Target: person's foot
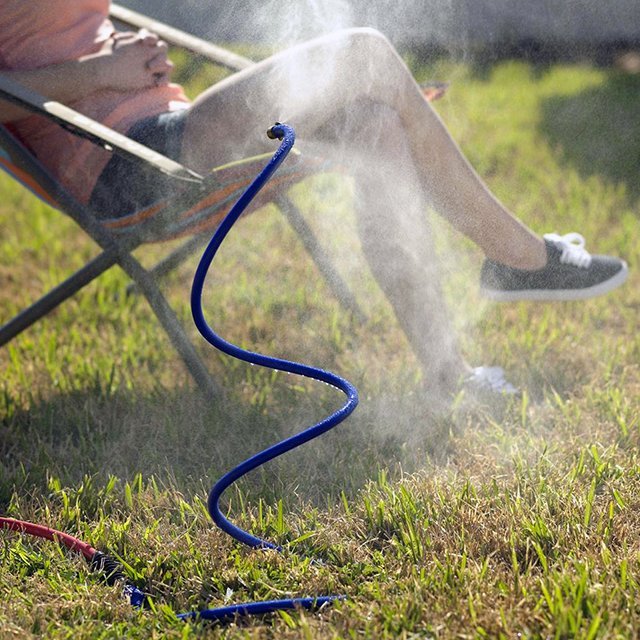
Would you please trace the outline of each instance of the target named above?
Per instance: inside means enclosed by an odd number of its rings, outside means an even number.
[[[432,102],[441,98],[445,93],[449,87],[449,83],[443,82],[430,82],[420,86],[420,88],[424,97],[428,102]]]
[[[539,300],[537,301],[558,301],[579,300],[607,293],[622,284],[627,279],[628,271],[626,263],[618,258],[589,254],[584,247],[585,241],[581,234],[571,233],[566,235],[546,234],[544,238],[547,251],[547,263],[543,268],[536,270],[523,270],[511,267],[486,259],[482,267],[480,280],[482,295],[497,301]]]
[[[501,367],[495,366],[492,367],[484,366],[474,368],[463,380],[463,387],[478,392],[499,396],[517,396],[520,392],[515,386],[506,380],[504,371]]]

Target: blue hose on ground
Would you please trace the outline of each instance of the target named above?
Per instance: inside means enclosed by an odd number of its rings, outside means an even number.
[[[225,474],[213,487],[208,498],[208,510],[215,524],[235,539],[254,548],[282,550],[276,545],[261,539],[236,526],[225,517],[219,508],[219,500],[226,489],[241,477],[267,462],[321,435],[339,424],[351,414],[358,402],[357,390],[351,383],[333,373],[307,365],[263,355],[245,350],[224,340],[214,332],[205,320],[202,308],[202,295],[205,278],[215,255],[232,226],[289,153],[295,141],[295,131],[288,125],[278,123],[268,130],[269,138],[281,140],[281,144],[269,162],[242,195],[219,226],[205,250],[195,273],[191,295],[191,305],[193,317],[198,330],[209,343],[226,354],[249,363],[314,379],[328,384],[343,392],[347,399],[343,407],[322,421],[252,456]],[[342,598],[342,596],[324,596],[313,598],[300,598],[240,604],[181,614],[180,619],[198,618],[212,620],[228,619],[238,615],[262,614],[282,609],[302,608],[313,609]]]

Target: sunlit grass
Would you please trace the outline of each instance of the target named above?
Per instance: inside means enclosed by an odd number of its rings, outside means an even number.
[[[633,637],[638,627],[638,516],[640,420],[640,341],[637,334],[639,193],[637,183],[639,126],[632,96],[638,96],[640,80],[587,64],[540,67],[509,61],[481,69],[442,61],[415,70],[419,77],[451,80],[450,92],[435,106],[476,168],[501,199],[537,231],[581,231],[594,251],[622,254],[632,267],[628,284],[610,296],[582,303],[490,305],[479,300],[476,281],[481,257],[476,249],[438,224],[447,290],[469,362],[501,364],[525,391],[521,399],[496,407],[459,400],[451,416],[435,416],[418,388],[416,365],[388,309],[359,258],[348,183],[329,175],[314,179],[313,189],[293,194],[325,234],[338,219],[346,225],[339,241],[327,239],[330,250],[367,309],[368,322],[357,324],[330,295],[295,236],[275,208],[263,209],[236,226],[207,285],[207,312],[223,336],[253,349],[314,362],[352,378],[362,392],[363,404],[345,426],[248,479],[228,495],[230,514],[241,526],[286,546],[285,555],[247,551],[212,527],[205,508],[206,492],[215,477],[260,447],[315,421],[341,401],[330,389],[236,363],[202,348],[211,369],[231,395],[213,407],[199,396],[142,298],[125,295],[127,278],[115,268],[0,351],[0,505],[3,513],[64,529],[121,558],[131,579],[153,594],[156,611],[135,612],[77,560],[52,544],[1,533],[0,622],[3,637],[145,638],[154,637],[334,638],[491,637],[574,638]],[[3,320],[83,263],[97,249],[70,223],[0,176],[0,305]],[[282,614],[227,628],[176,622],[174,613],[227,602],[343,592],[349,600],[319,614]],[[185,320],[195,257],[168,280],[167,292]],[[139,254],[148,263],[162,250],[152,246]]]

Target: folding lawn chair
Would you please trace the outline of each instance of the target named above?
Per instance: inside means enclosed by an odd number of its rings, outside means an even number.
[[[181,165],[79,114],[59,103],[51,101],[0,75],[0,97],[52,119],[73,133],[173,177],[181,187],[175,196],[141,211],[113,220],[99,221],[88,208],[80,203],[57,182],[8,128],[0,126],[0,167],[46,202],[70,216],[101,248],[101,252],[70,277],[0,327],[0,346],[4,345],[114,265],[120,266],[132,280],[136,289],[143,293],[194,379],[204,392],[215,397],[220,395],[219,385],[214,381],[158,286],[158,278],[170,271],[202,244],[266,161],[270,154],[259,156],[226,166],[203,178]],[[287,187],[309,175],[323,169],[323,164],[298,156],[291,162],[287,161],[256,200],[256,207],[269,201],[276,202],[300,236],[319,269],[340,300],[358,316],[362,314],[353,296],[314,236],[306,222],[284,194]],[[250,66],[252,61],[119,6],[112,5],[112,18],[136,28],[147,27],[170,44],[182,47],[217,64],[236,70]],[[151,269],[145,269],[131,253],[142,244],[174,238],[189,235],[188,241]]]

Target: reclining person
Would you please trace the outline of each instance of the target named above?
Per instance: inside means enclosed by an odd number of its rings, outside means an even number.
[[[391,304],[421,364],[428,387],[451,394],[464,376],[502,392],[514,391],[496,368],[470,368],[460,353],[443,301],[431,235],[425,213],[427,203],[482,250],[486,258],[481,273],[481,288],[488,296],[500,299],[575,300],[607,292],[625,281],[628,266],[617,258],[591,255],[568,237],[536,235],[501,204],[474,171],[423,94],[401,58],[384,36],[370,29],[353,29],[333,33],[282,51],[218,83],[190,102],[180,87],[169,82],[173,65],[167,57],[167,45],[150,32],[116,32],[108,18],[109,0],[0,0],[0,72],[113,128],[201,173],[234,159],[272,149],[263,132],[275,120],[289,123],[296,129],[299,148],[345,163],[355,179],[359,232],[363,249],[374,275]],[[79,200],[90,205],[101,216],[123,215],[165,196],[171,185],[38,116],[27,114],[15,105],[1,103],[0,117]]]

